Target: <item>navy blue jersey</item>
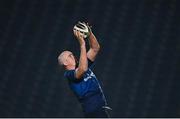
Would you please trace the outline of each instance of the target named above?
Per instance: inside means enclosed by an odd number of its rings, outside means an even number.
[[[75,70],[67,70],[64,74],[64,75],[68,81],[69,85],[71,89],[77,97],[78,99],[81,103],[85,112],[91,112],[97,110],[99,109],[97,108],[103,108],[101,107],[106,106],[106,100],[104,96],[103,92],[101,88],[101,86],[95,75],[92,71],[91,69],[93,65],[93,61],[92,63],[88,58],[88,70],[86,71],[81,79],[76,79],[75,76]]]

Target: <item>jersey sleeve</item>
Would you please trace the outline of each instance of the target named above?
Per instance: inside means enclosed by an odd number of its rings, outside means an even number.
[[[67,70],[66,72],[65,70],[64,76],[65,78],[71,81],[76,80],[75,74],[75,70]],[[91,68],[93,67],[94,63],[94,62],[89,59],[88,60],[88,68],[92,69]]]
[[[69,80],[75,80],[76,79],[75,76],[75,70],[69,70],[64,73],[64,77],[68,79]]]
[[[91,68],[89,69],[93,68],[94,64],[94,62],[89,59],[88,60],[88,68]]]

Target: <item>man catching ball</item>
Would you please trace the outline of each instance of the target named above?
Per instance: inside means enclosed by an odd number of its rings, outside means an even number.
[[[73,30],[73,32],[80,45],[80,57],[78,63],[75,58],[75,57],[72,52],[68,51],[63,51],[58,57],[58,61],[59,65],[63,66],[65,70],[65,71],[64,75],[68,82],[71,90],[72,90],[77,97],[82,106],[85,118],[86,117],[109,117],[108,112],[107,114],[107,109],[111,109],[107,106],[107,103],[102,89],[100,84],[95,75],[92,71],[93,63],[100,49],[100,46],[97,40],[88,24],[79,22],[75,26]],[[86,50],[86,45],[85,38],[89,39],[89,44],[90,48],[87,52]]]

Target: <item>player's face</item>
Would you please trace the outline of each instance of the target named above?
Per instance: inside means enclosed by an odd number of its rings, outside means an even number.
[[[73,54],[71,53],[73,52],[67,52],[65,56],[66,64],[69,65],[75,66],[76,64],[75,58]]]

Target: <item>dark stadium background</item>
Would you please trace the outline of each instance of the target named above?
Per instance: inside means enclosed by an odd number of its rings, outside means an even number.
[[[111,117],[180,117],[180,24],[180,0],[1,0],[0,3],[0,117],[83,117],[81,107],[76,98],[70,90],[66,81],[63,77],[63,70],[57,66],[57,58],[60,52],[68,49],[74,52],[78,57],[79,53],[79,46],[72,33],[72,28],[77,21],[84,21],[88,22],[93,26],[93,30],[101,45],[101,51],[95,63],[94,71],[98,78],[102,83],[109,104],[113,109],[111,113]]]

